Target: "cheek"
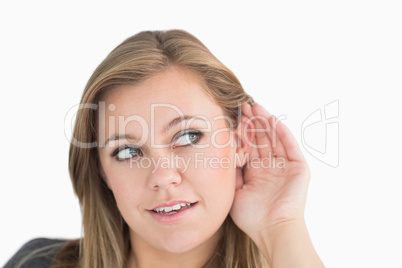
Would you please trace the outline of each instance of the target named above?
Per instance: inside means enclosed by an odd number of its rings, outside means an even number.
[[[115,182],[112,178],[112,181],[111,185],[113,194],[116,201],[117,207],[124,220],[131,226],[135,225],[138,221],[141,216],[142,212],[144,209],[143,201],[145,197],[143,195],[144,191],[139,190],[139,187],[133,183],[126,183],[128,182],[123,183],[117,180]]]
[[[226,209],[230,208],[233,201],[236,183],[236,170],[234,161],[235,157],[235,149],[228,146],[223,148],[215,148],[212,146],[197,156],[194,162],[194,170],[190,173],[197,177],[197,185],[195,188],[201,191],[206,200],[220,204],[222,204]]]
[[[105,180],[108,186],[113,193],[114,196],[120,211],[124,215],[126,210],[128,211],[139,206],[142,199],[142,195],[144,192],[144,180],[142,180],[140,172],[132,169],[128,168],[128,164],[124,163],[114,163],[108,166],[102,170],[104,170]]]

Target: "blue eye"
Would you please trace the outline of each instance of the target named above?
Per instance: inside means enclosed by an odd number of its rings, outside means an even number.
[[[191,144],[195,144],[199,142],[200,138],[202,137],[202,133],[198,131],[193,131],[185,133],[179,137],[174,145],[174,149],[176,147],[182,146],[186,146]]]
[[[111,156],[115,158],[116,158],[117,161],[123,161],[140,156],[142,156],[142,152],[139,148],[126,145],[123,146],[118,148],[113,152]],[[197,144],[200,140],[203,135],[203,133],[199,131],[189,131],[189,132],[182,134],[177,139],[173,146],[173,149],[177,147],[184,147],[188,146],[192,144]]]
[[[119,161],[129,160],[128,159],[136,157],[141,155],[141,152],[139,148],[124,146],[125,147],[118,148],[113,152],[112,157],[117,157],[115,158]]]

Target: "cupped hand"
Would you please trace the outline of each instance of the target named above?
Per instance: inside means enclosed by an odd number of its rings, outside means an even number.
[[[242,108],[243,114],[241,126],[242,130],[252,134],[250,140],[247,134],[243,135],[243,148],[248,148],[248,157],[242,169],[238,168],[237,175],[237,187],[234,202],[230,214],[236,225],[252,238],[257,236],[263,231],[273,232],[282,225],[293,221],[304,220],[304,210],[310,175],[309,168],[295,139],[287,127],[280,120],[269,114],[259,103],[252,106],[243,103]]]

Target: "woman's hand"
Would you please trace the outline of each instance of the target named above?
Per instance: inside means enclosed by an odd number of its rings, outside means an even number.
[[[274,246],[279,259],[283,258],[287,253],[291,256],[292,252],[285,252],[292,247],[287,243],[299,235],[302,240],[298,247],[303,246],[303,241],[309,237],[304,222],[304,211],[310,176],[309,168],[295,139],[287,127],[281,122],[267,112],[261,105],[255,104],[251,107],[247,104],[242,104],[243,116],[241,125],[243,147],[248,153],[248,157],[242,171],[239,167],[237,174],[237,188],[233,205],[230,214],[236,225],[252,238],[257,245],[264,253],[271,264],[275,262],[272,255],[272,250]],[[286,237],[283,232],[292,233],[292,238]],[[247,131],[252,133],[249,141]],[[283,248],[283,257],[279,251]],[[304,241],[308,244],[312,241]],[[300,263],[291,263],[295,265]],[[297,251],[293,250],[293,254]]]
[[[251,107],[247,104],[242,104],[243,115],[242,128],[252,125],[245,120],[251,121],[256,128],[247,130],[255,133],[254,142],[246,139],[243,143],[243,147],[250,146],[249,155],[242,172],[238,172],[237,181],[237,189],[231,215],[236,224],[245,232],[264,229],[274,230],[279,225],[296,220],[303,220],[305,202],[310,176],[309,169],[296,141],[288,129],[283,123],[272,116],[260,104],[255,104]]]

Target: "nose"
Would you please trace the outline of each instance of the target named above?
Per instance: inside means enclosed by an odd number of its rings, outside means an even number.
[[[180,170],[175,166],[174,160],[166,157],[164,158],[154,159],[153,163],[153,167],[149,174],[148,181],[149,187],[153,190],[167,189],[170,187],[178,186],[182,182],[182,178]]]

